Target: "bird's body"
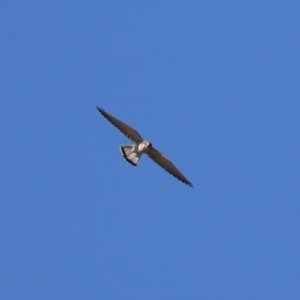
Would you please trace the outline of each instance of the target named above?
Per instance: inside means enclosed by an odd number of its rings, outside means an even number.
[[[139,154],[142,154],[147,152],[147,150],[151,145],[151,143],[145,140],[143,142],[135,144],[134,147],[135,152]]]
[[[142,154],[147,153],[147,151],[151,145],[151,143],[147,141],[143,141],[141,142],[131,146],[127,146],[121,145],[120,147],[122,154],[126,161],[133,165],[133,166],[137,166],[140,158],[141,158]]]
[[[140,136],[138,132],[126,124],[112,116],[105,111],[101,108],[97,107],[100,113],[109,121],[131,140],[136,144],[129,146],[122,145],[120,148],[123,156],[127,162],[134,166],[137,166],[142,155],[146,154],[154,161],[171,174],[184,183],[192,187],[193,187],[192,183],[185,178],[184,176],[166,156],[160,152],[155,149],[150,142],[145,140]]]

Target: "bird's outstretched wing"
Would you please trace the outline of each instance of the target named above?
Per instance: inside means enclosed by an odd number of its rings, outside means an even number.
[[[146,153],[151,159],[163,168],[172,175],[184,183],[190,186],[191,187],[193,187],[192,183],[188,180],[187,179],[166,156],[154,148],[152,146]]]
[[[123,122],[119,120],[107,113],[104,109],[97,107],[98,111],[109,121],[117,128],[127,137],[132,141],[136,143],[142,142],[143,140],[143,139],[136,130],[135,130]]]

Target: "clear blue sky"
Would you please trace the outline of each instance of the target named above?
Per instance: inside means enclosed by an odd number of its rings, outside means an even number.
[[[300,190],[299,186],[300,124],[300,1],[62,1],[4,1],[0,6],[0,97],[1,101],[0,120],[1,141],[0,172],[0,299],[6,299],[286,299],[300,299]],[[118,145],[132,143],[103,118],[96,109],[97,104],[138,130],[140,134],[171,159],[194,185],[193,189],[176,180],[145,156],[136,169],[123,160]]]

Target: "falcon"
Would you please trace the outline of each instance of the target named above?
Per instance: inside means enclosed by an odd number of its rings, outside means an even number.
[[[128,125],[109,114],[102,108],[96,107],[103,117],[104,117],[118,129],[128,138],[136,144],[128,146],[122,145],[120,146],[121,152],[125,160],[133,166],[137,166],[142,155],[142,154],[146,154],[155,162],[168,172],[179,180],[191,187],[193,187],[192,183],[186,178],[166,156],[162,153],[155,149],[149,141],[143,139],[139,133],[134,129]]]

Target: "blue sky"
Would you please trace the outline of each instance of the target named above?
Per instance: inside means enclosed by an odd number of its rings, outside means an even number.
[[[300,4],[296,1],[112,1],[75,1],[69,2],[7,1],[0,4],[0,97],[1,101],[0,186],[0,299],[299,299],[300,295],[300,209],[299,168],[300,138],[300,59],[299,22]],[[120,144],[130,144],[129,140],[104,119],[95,107],[100,106],[136,129],[158,149],[167,155],[194,185],[192,189],[178,181],[144,156],[136,169],[124,161],[118,148]]]

